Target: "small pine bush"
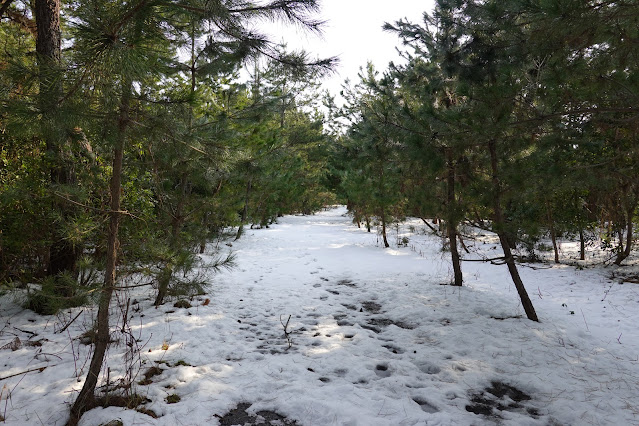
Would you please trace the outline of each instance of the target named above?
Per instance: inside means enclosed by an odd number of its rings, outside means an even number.
[[[81,287],[71,274],[65,272],[54,276],[46,277],[42,282],[40,288],[28,294],[24,307],[42,315],[53,315],[63,309],[85,305],[89,302],[89,297],[86,288]]]

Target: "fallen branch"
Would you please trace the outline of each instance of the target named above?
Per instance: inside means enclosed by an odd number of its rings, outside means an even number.
[[[283,321],[282,322],[282,317],[280,314],[280,321],[284,329],[284,333],[287,340],[288,346],[287,350],[291,348],[292,344],[292,339],[291,341],[290,334],[291,334],[288,330],[288,326],[291,318],[290,314],[287,320],[285,325]]]
[[[61,333],[65,331],[80,315],[85,311],[83,310],[81,310],[77,315],[60,330],[54,333]]]
[[[486,262],[501,261],[505,261],[505,257],[501,256],[503,257],[488,258],[476,259],[460,259],[464,262]]]
[[[134,285],[120,286],[116,286],[115,285],[114,290],[120,291],[118,290],[123,290],[140,287],[153,285],[154,283],[155,282],[151,282],[147,283]]]
[[[29,334],[32,336],[36,336],[38,335],[37,333],[26,330],[21,329],[17,327],[13,326],[14,329],[24,333]]]
[[[420,218],[427,227],[431,229],[431,230],[436,236],[441,237],[441,233],[430,224],[428,222],[425,218],[421,218],[420,216]]]
[[[35,371],[43,372],[48,366],[42,366],[44,367],[40,367],[31,369],[18,373],[13,374],[8,376],[2,377],[0,377],[0,381],[13,377],[29,373]]]

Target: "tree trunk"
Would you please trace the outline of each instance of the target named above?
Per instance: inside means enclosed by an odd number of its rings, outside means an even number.
[[[450,149],[446,149],[447,165],[447,203],[446,207],[448,219],[448,227],[447,225],[449,244],[450,250],[454,274],[454,286],[463,286],[463,278],[460,257],[457,244],[457,225],[454,212],[456,199],[455,196],[455,166],[452,157],[452,153]]]
[[[250,179],[249,180],[246,189],[245,202],[241,217],[241,222],[236,235],[235,241],[237,241],[241,236],[243,232],[244,223],[246,222],[248,214],[248,207],[250,195],[250,192],[252,187],[252,183]]]
[[[390,246],[387,239],[386,226],[386,220],[384,208],[382,208],[381,211],[382,232],[383,241],[384,245],[385,248],[389,248]]]
[[[458,249],[457,242],[457,229],[454,223],[449,223],[448,230],[448,236],[450,248],[452,262],[454,275],[454,279],[453,286],[463,286],[463,277],[461,267],[461,261]]]
[[[158,281],[158,292],[155,300],[153,305],[157,307],[163,304],[165,298],[168,293],[170,282],[173,275],[173,269],[170,263],[165,265],[162,271],[159,276]]]
[[[51,62],[55,65],[59,64],[61,57],[61,40],[60,17],[60,0],[35,0],[35,8],[34,12],[36,21],[37,32],[36,49],[39,59],[45,62]],[[52,99],[51,102],[57,102],[57,99]]]
[[[496,146],[496,141],[490,141],[488,145],[491,163],[493,193],[494,223],[504,254],[506,264],[516,288],[522,304],[528,319],[539,322],[534,308],[519,274],[516,266],[507,235],[504,230],[504,226],[505,222],[501,205],[501,184],[499,179]]]
[[[175,208],[171,214],[171,246],[177,247],[183,225],[186,219],[184,212],[184,207],[188,193],[188,178],[184,172],[180,179],[180,190],[179,199]]]
[[[585,260],[585,240],[584,233],[583,229],[580,228],[579,232],[580,244],[580,260]]]
[[[371,231],[371,225],[369,216],[367,216],[366,215],[365,220],[367,231],[368,232],[370,233]]]
[[[628,207],[625,213],[626,225],[626,240],[625,249],[623,246],[623,231],[621,231],[619,236],[620,240],[620,250],[614,263],[619,266],[624,260],[630,256],[631,251],[633,243],[633,216],[638,202],[633,202],[630,207]]]
[[[132,86],[131,81],[124,83],[118,121],[118,137],[117,144],[114,150],[112,175],[110,183],[110,207],[104,284],[101,292],[97,320],[96,340],[94,351],[85,382],[71,409],[69,424],[77,422],[85,411],[91,407],[95,399],[95,390],[102,367],[107,347],[110,339],[109,326],[109,307],[116,282],[118,242],[118,237],[120,221],[123,156],[126,131],[129,123],[130,101]]]
[[[54,185],[58,184],[65,185],[70,184],[70,174],[63,160],[61,144],[64,134],[57,117],[58,106],[63,90],[61,81],[58,77],[58,69],[61,59],[60,0],[36,0],[34,4],[34,13],[36,24],[36,47],[39,75],[39,107],[42,114],[41,123],[42,136],[46,146],[47,156],[51,164],[50,181]],[[63,272],[69,272],[75,275],[77,258],[79,254],[75,247],[67,242],[64,235],[59,232],[59,225],[51,224],[53,241],[51,246],[47,268],[47,274],[53,276]],[[60,210],[64,219],[68,206],[59,204],[56,208]]]
[[[359,229],[361,229],[361,219],[360,215],[357,210],[352,210],[348,207],[347,206],[348,211],[352,211],[353,213],[353,223],[356,223]],[[349,202],[350,204],[350,201]]]
[[[554,252],[554,262],[558,264],[560,263],[559,256],[558,246],[557,241],[555,228],[550,206],[548,202],[546,202],[547,214],[548,224],[552,243]]]

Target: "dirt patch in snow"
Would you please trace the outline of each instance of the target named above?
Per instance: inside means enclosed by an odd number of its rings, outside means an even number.
[[[237,407],[229,411],[225,416],[219,417],[220,425],[225,426],[240,425],[244,426],[263,425],[298,426],[297,422],[289,419],[275,412],[267,410],[259,411],[254,415],[248,413],[247,410],[253,404],[247,403],[240,403]]]
[[[514,386],[497,381],[492,381],[490,386],[477,393],[471,394],[471,404],[466,405],[466,410],[473,413],[501,419],[500,412],[504,411],[517,412],[535,418],[539,415],[538,410],[533,407],[529,406],[524,402],[532,400],[532,397]]]

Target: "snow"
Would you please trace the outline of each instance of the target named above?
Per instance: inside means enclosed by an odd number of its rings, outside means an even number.
[[[114,305],[112,327],[119,340],[108,348],[109,383],[134,374],[134,391],[150,400],[144,407],[160,416],[156,419],[137,411],[116,407],[92,409],[82,417],[80,425],[100,425],[119,418],[126,425],[220,425],[220,418],[244,401],[251,404],[247,412],[273,411],[301,425],[590,425],[639,425],[639,285],[617,279],[631,269],[595,266],[572,260],[575,265],[543,263],[519,267],[541,322],[527,321],[505,266],[479,262],[463,262],[465,287],[448,287],[452,275],[448,253],[418,220],[409,220],[391,232],[392,248],[382,249],[378,236],[354,225],[342,206],[310,216],[287,216],[268,229],[250,230],[230,248],[237,254],[237,268],[210,276],[210,293],[194,299],[192,309],[176,309],[171,302],[155,310],[148,286],[118,294],[121,301],[131,297],[128,332],[121,333],[122,310]],[[32,424],[60,425],[66,422],[69,408],[82,384],[90,358],[90,347],[80,343],[79,336],[91,327],[95,308],[79,308],[53,316],[40,316],[22,309],[13,295],[0,297],[0,348],[20,338],[19,349],[0,349],[0,413],[9,425]],[[490,234],[471,242],[478,254],[467,257],[496,257],[501,253]],[[138,384],[152,365],[163,370],[145,385]],[[475,414],[466,407],[484,403],[490,414]],[[78,319],[62,333],[55,333],[82,310]],[[283,330],[289,316],[290,347]],[[166,398],[176,393],[181,400],[168,404]],[[565,241],[561,249],[570,254],[574,247]],[[407,246],[396,246],[403,236],[409,240]],[[30,373],[5,377],[33,369]],[[39,340],[42,346],[28,345]]]

